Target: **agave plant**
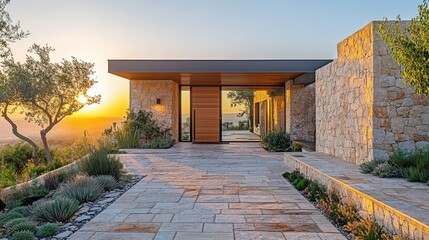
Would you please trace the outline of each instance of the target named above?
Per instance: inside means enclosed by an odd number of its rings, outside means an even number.
[[[63,222],[69,219],[78,210],[79,206],[79,202],[76,200],[61,196],[59,196],[51,200],[41,203],[35,206],[33,210],[33,219],[40,222]]]
[[[117,182],[115,178],[113,176],[109,175],[101,175],[94,178],[103,186],[104,190],[109,191],[113,189],[117,186]]]
[[[90,202],[97,200],[102,194],[104,188],[102,184],[93,177],[83,176],[77,176],[76,178],[62,186],[58,194],[65,197],[75,199],[81,203]]]

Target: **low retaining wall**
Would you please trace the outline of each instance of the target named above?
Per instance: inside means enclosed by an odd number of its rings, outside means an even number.
[[[379,224],[394,233],[402,236],[420,240],[429,239],[429,226],[380,201],[350,186],[342,181],[330,176],[307,164],[291,155],[301,155],[298,153],[286,153],[284,159],[285,164],[292,170],[299,170],[304,176],[325,186],[329,190],[336,190],[338,193],[346,203],[355,205],[359,209],[359,214],[363,217],[369,216]]]
[[[83,159],[87,157],[85,155],[83,158],[75,161],[69,164],[53,170],[49,172],[39,176],[29,181],[25,182],[9,187],[0,190],[0,196],[4,196],[8,194],[11,190],[20,189],[24,187],[24,186],[28,186],[34,183],[44,184],[45,178],[50,174],[59,173],[57,172],[72,170],[77,169],[79,162]]]

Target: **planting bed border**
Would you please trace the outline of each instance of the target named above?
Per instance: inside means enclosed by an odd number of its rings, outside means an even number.
[[[369,216],[376,222],[396,234],[414,239],[429,239],[429,226],[401,212],[352,187],[344,182],[332,177],[313,167],[305,163],[292,155],[297,153],[285,153],[284,158],[284,163],[292,170],[297,170],[306,177],[312,180],[320,183],[326,187],[328,191],[333,190],[337,192],[343,200],[356,206],[359,210],[359,214],[363,217]]]

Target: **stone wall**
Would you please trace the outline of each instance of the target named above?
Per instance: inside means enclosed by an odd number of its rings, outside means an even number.
[[[381,159],[388,159],[390,153],[397,149],[410,151],[421,150],[429,145],[429,97],[419,96],[414,93],[414,88],[403,83],[400,71],[400,66],[394,62],[390,55],[387,47],[381,39],[378,34],[374,34],[374,95],[373,118],[374,152],[374,158]],[[402,22],[403,26],[409,24],[406,22]],[[374,23],[375,30],[378,23]]]
[[[386,159],[395,149],[414,150],[428,145],[429,127],[429,106],[427,97],[417,97],[412,87],[403,84],[400,74],[400,68],[391,58],[385,45],[376,33],[377,22],[372,22],[337,45],[338,59],[316,71],[316,150],[332,155],[353,163],[358,164],[375,159]]]
[[[135,111],[142,110],[150,111],[153,113],[154,119],[166,128],[170,128],[173,138],[177,140],[179,139],[179,128],[178,130],[179,120],[178,118],[179,114],[179,86],[176,82],[169,80],[130,80],[130,108]],[[161,100],[161,104],[156,104],[157,97]]]
[[[289,81],[285,83],[286,109],[286,132],[290,133],[293,140],[302,140],[314,142],[315,138],[315,84],[311,84],[306,86],[302,85],[293,85],[293,81]]]

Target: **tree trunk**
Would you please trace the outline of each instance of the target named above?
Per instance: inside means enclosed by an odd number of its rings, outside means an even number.
[[[6,105],[3,112],[2,113],[3,118],[10,124],[12,128],[12,132],[15,136],[31,145],[33,149],[32,153],[32,157],[33,161],[36,166],[40,164],[39,163],[37,153],[39,149],[36,143],[29,138],[23,135],[18,132],[18,127],[8,115],[7,112],[8,105]]]
[[[46,136],[47,135],[47,131],[43,130],[40,131],[42,132],[40,132],[43,145],[46,156],[47,163],[51,163],[52,161],[52,157],[48,144]]]

